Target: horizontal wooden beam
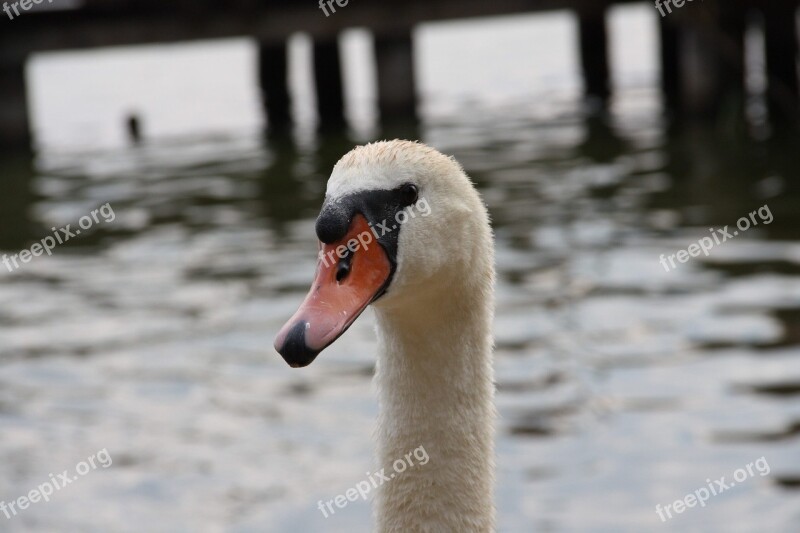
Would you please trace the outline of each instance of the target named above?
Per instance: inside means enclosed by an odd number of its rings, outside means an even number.
[[[306,32],[316,39],[331,39],[344,29],[365,26],[378,34],[402,34],[423,22],[591,7],[598,0],[406,0],[401,6],[351,0],[343,7],[339,7],[327,17],[315,2],[276,1],[256,4],[252,1],[240,0],[232,4],[210,3],[206,1],[163,1],[87,0],[83,8],[70,11],[49,11],[23,14],[13,20],[4,20],[0,41],[0,61],[10,61],[38,51],[177,42],[245,36],[254,37],[261,43],[280,42],[295,32]],[[636,0],[617,0],[618,4]]]

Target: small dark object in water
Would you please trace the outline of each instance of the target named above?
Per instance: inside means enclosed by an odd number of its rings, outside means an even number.
[[[140,121],[138,115],[132,114],[127,117],[127,122],[126,120],[128,134],[131,141],[138,144],[141,140],[141,134]]]

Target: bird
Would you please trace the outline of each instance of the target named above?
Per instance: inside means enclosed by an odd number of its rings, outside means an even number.
[[[319,242],[318,265],[311,289],[300,307],[275,336],[275,348],[291,367],[307,367],[323,349],[340,337],[369,305],[374,311],[378,348],[375,377],[379,408],[376,432],[378,465],[385,473],[373,501],[375,532],[495,532],[496,512],[493,496],[495,472],[495,420],[492,325],[495,309],[494,238],[486,205],[460,163],[421,142],[394,139],[357,146],[341,158],[332,170],[315,228]],[[430,460],[401,470],[397,461],[422,448]]]

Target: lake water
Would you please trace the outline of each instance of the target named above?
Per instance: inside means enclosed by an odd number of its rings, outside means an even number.
[[[0,249],[10,255],[109,202],[116,216],[10,274],[0,266],[0,498],[8,503],[105,448],[114,464],[88,472],[49,498],[0,523],[1,531],[70,532],[365,532],[370,530],[370,504],[355,502],[326,520],[316,506],[353,486],[372,468],[372,431],[378,407],[371,385],[375,344],[369,312],[307,370],[291,370],[272,349],[274,333],[299,304],[311,280],[316,256],[314,221],[331,167],[353,144],[396,131],[378,132],[367,35],[357,30],[344,36],[350,133],[315,138],[309,79],[309,42],[300,35],[291,43],[298,128],[293,141],[264,141],[258,134],[264,123],[255,88],[254,45],[242,41],[40,56],[29,64],[38,159],[6,154],[0,205]],[[613,10],[615,100],[609,119],[589,119],[582,113],[573,21],[567,13],[421,26],[416,35],[424,119],[415,136],[460,160],[477,183],[493,215],[497,240],[498,515],[502,532],[800,531],[800,196],[796,144],[746,142],[719,129],[687,128],[668,136],[656,88],[655,12],[647,5]],[[772,218],[667,272],[659,261],[766,205]],[[730,486],[735,472],[762,458],[762,467],[724,492],[662,523],[656,510],[723,477]],[[121,124],[128,113],[139,113],[147,142],[128,147]]]

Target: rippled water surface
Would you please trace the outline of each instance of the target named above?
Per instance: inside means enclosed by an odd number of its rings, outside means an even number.
[[[796,143],[748,143],[714,129],[684,128],[668,136],[653,87],[633,84],[620,93],[610,117],[586,119],[572,92],[545,91],[515,104],[430,98],[425,122],[416,130],[404,130],[460,160],[483,193],[495,223],[499,272],[496,363],[499,409],[497,498],[501,531],[789,531],[800,529],[800,200]],[[359,139],[334,134],[316,139],[302,133],[294,140],[266,141],[255,135],[175,139],[92,151],[44,150],[32,164],[23,156],[4,156],[6,192],[0,198],[0,248],[11,254],[110,201],[117,216],[13,273],[0,273],[0,500],[10,501],[104,448],[113,456],[113,467],[93,471],[9,521],[0,515],[0,531],[276,531],[369,531],[370,505],[358,501],[326,520],[316,506],[359,482],[372,467],[372,432],[377,406],[371,383],[376,347],[369,313],[306,370],[291,370],[271,348],[274,333],[299,304],[313,275],[316,247],[313,225],[331,166]],[[667,272],[658,261],[765,205],[774,218]],[[770,468],[662,524],[655,510],[743,467],[763,457]]]

